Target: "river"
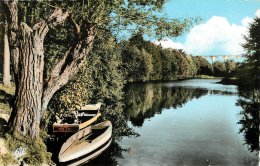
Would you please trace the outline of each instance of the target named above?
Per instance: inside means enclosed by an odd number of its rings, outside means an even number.
[[[180,81],[171,83],[149,84],[133,84],[128,87],[128,93],[133,94],[128,99],[128,112],[130,116],[129,124],[134,130],[140,134],[140,137],[134,138],[125,137],[119,145],[129,150],[123,153],[124,159],[117,159],[119,165],[127,165],[131,166],[136,165],[144,166],[159,165],[194,165],[198,166],[207,165],[257,165],[257,158],[256,153],[248,151],[248,145],[245,143],[243,134],[238,134],[242,126],[238,123],[241,119],[240,112],[244,110],[236,104],[239,98],[236,86],[216,84],[219,80],[214,79],[210,80],[193,79],[193,80]]]
[[[237,86],[217,84],[220,79],[191,79],[187,80],[163,83],[141,83],[128,85],[126,89],[124,105],[124,111],[127,125],[135,131],[136,136],[126,134],[115,141],[107,152],[91,162],[90,165],[150,166],[156,165],[161,166],[205,166],[213,165],[226,166],[257,166],[259,160],[257,152],[259,148],[259,112],[255,114],[257,117],[252,117],[255,119],[251,125],[248,121],[244,121],[248,116],[243,108],[250,108],[245,106],[243,102],[248,100],[239,93]],[[107,160],[108,156],[113,156],[113,160]]]

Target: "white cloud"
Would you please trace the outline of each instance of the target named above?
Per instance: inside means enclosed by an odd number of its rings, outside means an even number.
[[[256,14],[255,12],[255,16],[260,17],[260,9],[257,9]]]
[[[184,45],[183,44],[178,42],[174,42],[170,39],[169,38],[165,38],[165,39],[159,41],[155,41],[154,44],[160,45],[160,43],[162,47],[165,48],[169,48],[180,49],[184,49]]]
[[[245,34],[247,30],[246,26],[239,26],[234,24],[230,24],[226,18],[217,16],[213,16],[212,18],[208,20],[205,24],[201,24],[194,27],[191,30],[187,37],[185,44],[185,49],[188,53],[195,54],[206,54],[212,50],[222,50],[218,52],[222,52],[230,55],[239,54],[243,51],[241,45],[244,41],[243,34]]]
[[[246,27],[248,27],[250,23],[252,23],[254,19],[250,17],[245,17],[242,21],[242,25]],[[259,12],[260,12],[260,11],[259,10]]]
[[[213,53],[211,52],[216,52],[220,54],[233,55],[238,55],[242,54],[244,50],[241,45],[244,41],[244,37],[242,37],[248,33],[248,28],[249,24],[253,22],[253,18],[246,17],[242,20],[240,25],[230,23],[225,17],[217,16],[213,16],[205,23],[194,26],[189,32],[184,43],[175,42],[168,38],[160,41],[156,41],[155,44],[161,44],[165,48],[169,48],[182,49],[191,54],[196,55],[205,55]],[[260,9],[258,9],[255,14],[255,15],[260,17]]]

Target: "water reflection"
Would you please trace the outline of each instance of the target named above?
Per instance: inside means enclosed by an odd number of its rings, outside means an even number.
[[[260,89],[254,88],[249,89],[241,88],[239,90],[239,98],[237,102],[238,107],[239,106],[243,109],[240,113],[241,120],[237,123],[241,124],[240,133],[242,133],[244,137],[244,142],[248,147],[248,149],[252,152],[256,152],[258,155],[259,151],[259,132],[260,134],[259,127],[259,122],[260,116],[259,118],[260,104]]]
[[[133,127],[141,136],[135,139],[130,139],[126,137],[119,144],[120,146],[131,149],[130,152],[123,152],[124,159],[117,159],[118,165],[209,165],[257,165],[258,161],[258,157],[249,151],[243,141],[249,145],[248,137],[255,146],[259,143],[257,139],[258,131],[249,131],[246,135],[238,134],[239,130],[243,133],[246,133],[248,124],[238,115],[241,109],[236,103],[238,99],[238,92],[236,86],[227,86],[215,83],[219,80],[186,80],[181,82],[148,84],[132,84],[127,87],[125,97],[125,107],[126,115]],[[245,136],[254,134],[256,140],[252,140],[252,136]],[[257,121],[255,117],[253,121]],[[244,116],[250,116],[246,115],[240,114]]]
[[[131,84],[125,89],[124,101],[112,104],[107,104],[102,113],[103,119],[109,119],[113,124],[113,141],[110,147],[101,155],[86,165],[155,165],[251,165],[258,163],[258,157],[250,152],[257,152],[259,149],[259,90],[250,91],[248,90],[237,90],[235,86],[228,86],[215,84],[218,80],[200,80],[190,80],[174,83],[163,83]],[[238,134],[239,130],[242,134]],[[137,137],[139,133],[141,136]]]
[[[196,88],[188,86],[186,87],[182,86],[178,86],[179,84],[173,86],[170,84],[156,83],[158,84],[152,83],[148,84],[132,84],[127,87],[125,97],[125,110],[129,119],[133,125],[141,127],[143,124],[145,119],[148,119],[152,117],[156,114],[161,114],[162,110],[166,108],[175,108],[182,107],[186,103],[191,100],[195,98],[197,99],[203,96],[208,94],[221,95],[233,95],[237,92],[228,91],[214,90],[209,90],[205,88]]]

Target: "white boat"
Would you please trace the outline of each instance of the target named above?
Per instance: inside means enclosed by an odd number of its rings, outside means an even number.
[[[78,160],[87,160],[83,162],[85,162],[95,157],[104,151],[109,145],[111,141],[112,131],[112,123],[108,120],[101,123],[91,126],[79,131],[73,135],[63,144],[59,153],[59,160],[61,163],[68,162],[73,162],[73,163]]]
[[[101,154],[103,152],[109,147],[112,141],[112,139],[110,139],[107,143],[91,153],[87,155],[83,156],[78,159],[74,160],[76,161],[69,162],[65,165],[68,166],[77,166],[88,163],[91,160],[95,158]]]

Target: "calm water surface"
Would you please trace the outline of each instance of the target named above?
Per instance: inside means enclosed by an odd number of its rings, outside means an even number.
[[[206,165],[232,165],[236,166],[243,165],[258,165],[258,156],[256,151],[250,151],[250,145],[247,144],[243,133],[238,133],[243,126],[237,123],[244,117],[240,114],[243,110],[237,103],[239,98],[236,86],[216,84],[219,80],[212,79],[212,80],[194,79],[169,83],[143,84],[132,84],[128,86],[126,93],[126,111],[129,119],[128,125],[141,135],[138,137],[123,137],[119,144],[122,148],[127,149],[122,153],[124,158],[115,158],[118,165],[134,166],[135,165],[145,166],[158,165],[162,166],[187,165],[201,166]]]
[[[226,166],[257,166],[259,160],[257,152],[259,149],[259,120],[260,98],[260,89],[242,91],[235,86],[217,84],[218,79],[193,79],[189,80],[179,81],[164,83],[155,83],[131,84],[126,88],[124,103],[118,103],[118,110],[113,110],[114,114],[107,118],[113,122],[113,141],[111,146],[97,158],[86,164],[93,166],[99,165],[124,166]],[[53,158],[57,160],[57,155],[60,148],[55,148],[56,144],[47,146],[55,149]],[[106,116],[105,110],[102,115]],[[58,141],[61,145],[63,141]]]

